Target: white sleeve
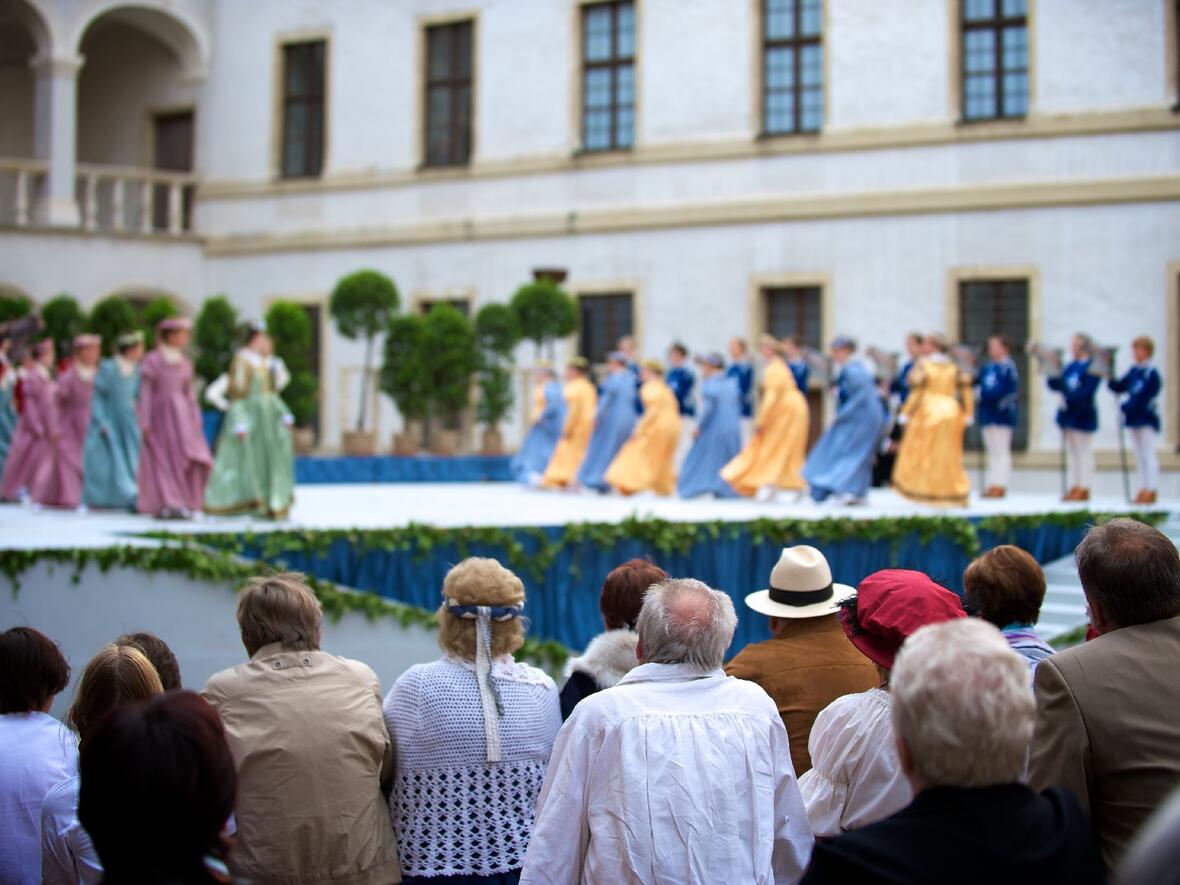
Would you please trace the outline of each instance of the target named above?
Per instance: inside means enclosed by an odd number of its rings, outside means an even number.
[[[772,725],[777,727],[771,737],[772,758],[777,762],[775,793],[775,819],[777,823],[772,854],[772,862],[775,882],[798,882],[802,877],[810,861],[814,838],[791,760],[788,736],[776,709]]]
[[[229,379],[227,373],[222,373],[212,382],[205,389],[205,398],[218,409],[223,412],[227,412],[230,406],[227,397]]]
[[[808,747],[813,767],[800,778],[799,784],[809,820],[815,836],[829,838],[841,834],[850,783],[849,756],[856,751],[848,744],[861,744],[855,738],[855,723],[857,719],[850,696],[838,699],[820,712],[816,719],[809,737]]]
[[[282,358],[277,356],[271,357],[272,365],[273,381],[276,393],[281,393],[288,385],[291,379],[291,375]]]
[[[576,710],[558,734],[538,800],[535,825],[524,860],[520,882],[524,885],[578,885],[582,880],[582,873],[590,839],[586,809],[586,788],[592,776],[590,740],[580,727]]]

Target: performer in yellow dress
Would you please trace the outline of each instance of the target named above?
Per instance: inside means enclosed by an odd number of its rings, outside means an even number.
[[[642,363],[640,397],[643,407],[643,413],[631,436],[607,469],[605,477],[608,484],[623,494],[650,492],[666,496],[675,493],[676,469],[675,458],[679,442],[681,423],[678,399],[664,380],[664,367],[657,361],[649,360]]]
[[[585,358],[575,357],[567,363],[565,384],[563,388],[563,396],[565,403],[565,418],[561,434],[541,481],[541,486],[549,488],[565,488],[575,484],[577,472],[586,453],[593,428],[597,401],[597,391],[588,378],[589,364]]]
[[[974,414],[973,379],[948,357],[949,343],[946,336],[936,333],[925,338],[925,354],[914,366],[909,375],[910,393],[900,413],[905,426],[892,476],[892,487],[905,497],[918,502],[953,505],[966,505],[970,484],[963,462],[964,430]]]
[[[773,336],[765,335],[760,342],[760,352],[766,364],[753,436],[740,454],[722,469],[721,476],[735,491],[744,496],[757,496],[758,500],[772,500],[780,490],[802,490],[805,484],[801,473],[805,458],[809,423],[809,415],[807,403],[782,355],[781,345]]]

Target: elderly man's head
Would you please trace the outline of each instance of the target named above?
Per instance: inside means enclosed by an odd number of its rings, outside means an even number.
[[[319,649],[322,623],[322,611],[319,601],[304,581],[304,575],[296,573],[284,573],[272,576],[252,578],[240,592],[237,614],[242,640],[248,654],[252,656],[263,646],[274,643],[281,643],[285,649],[308,651]]]
[[[1090,606],[1093,626],[1101,634],[1120,628],[1162,620],[1180,615],[1180,557],[1173,542],[1156,528],[1125,518],[1121,518],[1093,527],[1076,549],[1075,556],[1082,586]]]
[[[996,627],[978,619],[958,619],[921,628],[908,638],[900,651],[891,674],[892,715],[902,765],[916,792],[932,787],[947,786],[971,788],[1018,782],[1022,775],[1035,720],[1035,699],[1030,689],[1027,664],[1012,649]]]
[[[712,670],[720,667],[736,627],[737,619],[732,600],[726,595],[694,579],[671,579],[648,589],[636,625],[639,636],[638,658],[645,663],[687,664],[702,670]]]

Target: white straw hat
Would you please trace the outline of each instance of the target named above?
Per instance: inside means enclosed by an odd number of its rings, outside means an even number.
[[[750,593],[744,601],[750,609],[769,616],[783,618],[812,618],[834,613],[839,610],[840,603],[856,595],[856,589],[849,585],[833,583],[829,565],[823,554],[816,548],[805,545],[784,548],[770,576],[769,588]]]

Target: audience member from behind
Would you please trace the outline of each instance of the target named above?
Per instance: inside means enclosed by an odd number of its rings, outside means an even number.
[[[101,649],[86,666],[79,680],[68,720],[78,735],[79,750],[83,752],[100,722],[114,710],[122,705],[146,700],[164,691],[155,667],[138,648],[111,644]],[[71,776],[56,784],[46,795],[42,811],[42,884],[47,885],[97,884],[103,881],[103,869],[89,835],[78,821],[79,777]]]
[[[223,831],[233,809],[236,783],[234,763],[220,718],[214,708],[191,691],[164,692],[148,702],[121,706],[99,724],[81,750],[81,787],[78,816],[91,837],[105,871],[105,885],[210,885],[227,881],[224,864],[229,851]]]
[[[1025,659],[1034,675],[1038,664],[1056,651],[1037,636],[1034,630],[1046,591],[1046,580],[1042,568],[1029,553],[1013,545],[1001,545],[975,559],[968,567],[963,576],[965,606],[968,611],[999,628],[1013,649]]]
[[[720,666],[738,621],[730,597],[692,579],[674,579],[648,589],[638,621],[638,666],[617,684],[580,702],[560,732],[538,804],[537,824],[527,853],[522,881],[550,885],[585,882],[765,883],[797,881],[807,863],[813,840],[792,768],[786,732],[774,703],[757,684],[725,676]]]
[[[746,606],[768,617],[771,639],[747,646],[726,665],[726,674],[758,683],[776,703],[787,731],[795,772],[799,777],[812,767],[807,742],[817,715],[837,698],[875,688],[880,682],[874,666],[847,640],[838,618],[840,603],[857,595],[854,587],[833,583],[830,567],[822,553],[814,547],[802,545],[784,549],[770,576],[769,587],[746,596]]]
[[[524,642],[524,588],[520,579],[494,559],[468,558],[449,570],[443,585],[443,603],[438,612],[442,660],[413,666],[400,677],[384,702],[385,720],[394,745],[396,767],[389,807],[397,837],[405,883],[493,883],[507,885],[517,882],[534,824],[534,809],[561,720],[556,685],[545,672],[511,658]]]
[[[240,778],[235,814],[238,840],[231,865],[236,876],[260,883],[304,883],[330,880],[337,885],[367,885],[400,881],[397,848],[382,789],[390,783],[393,767],[391,744],[385,727],[379,681],[371,669],[362,663],[334,656],[320,650],[322,612],[318,601],[298,573],[253,578],[239,595],[238,621],[249,661],[211,676],[202,693],[220,712]]]
[[[566,682],[560,694],[562,719],[567,719],[574,708],[583,698],[616,684],[639,663],[636,658],[637,633],[636,625],[645,594],[651,586],[664,582],[669,577],[665,571],[647,560],[633,559],[613,569],[606,577],[600,594],[600,606],[606,631],[593,639],[581,656],[570,659],[565,668]]]
[[[1106,867],[1112,871],[1139,828],[1180,783],[1180,680],[1176,674],[1180,655],[1180,557],[1173,542],[1155,528],[1127,519],[1118,519],[1093,527],[1075,551],[1078,571],[1098,637],[1092,641],[1054,654],[1038,666],[1035,679],[1038,713],[1028,780],[1037,790],[1055,786],[1072,789],[1091,816]]]
[[[164,691],[174,691],[182,688],[181,676],[178,662],[170,647],[155,634],[141,631],[120,636],[115,642],[118,646],[130,646],[136,648],[144,654],[156,669]]]
[[[854,646],[877,667],[880,684],[877,688],[837,699],[819,714],[811,731],[809,747],[813,767],[799,781],[812,827],[818,837],[831,837],[881,820],[910,804],[913,794],[898,757],[891,717],[889,678],[896,654],[908,637],[925,625],[967,617],[956,594],[936,584],[924,573],[907,570],[883,570],[866,577],[859,586],[857,596],[843,607],[839,616],[845,633]]]
[[[1035,702],[1029,690],[1026,662],[1012,650],[995,627],[977,620],[958,620],[924,627],[905,641],[892,672],[892,715],[901,764],[916,796],[911,805],[886,819],[817,845],[804,883],[912,883],[918,885],[1069,882],[1078,885],[1106,881],[1090,825],[1078,802],[1067,790],[1051,789],[1039,795],[1020,782],[1035,718]]]
[[[0,634],[0,847],[0,883],[40,882],[42,806],[47,792],[58,782],[75,774],[77,765],[76,743],[67,730],[49,713],[54,697],[68,686],[70,669],[56,644],[38,630],[16,626]]]

